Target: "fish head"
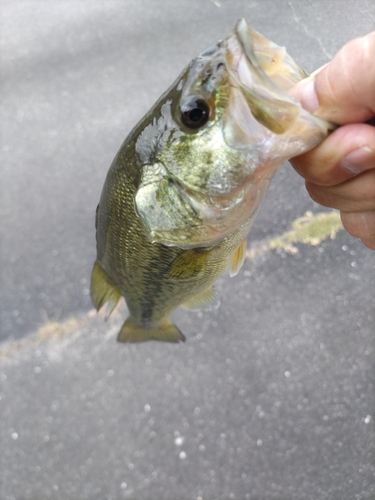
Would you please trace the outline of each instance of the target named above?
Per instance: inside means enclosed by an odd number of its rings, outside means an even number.
[[[209,247],[219,242],[244,224],[250,227],[276,168],[286,160],[312,148],[324,139],[331,128],[331,124],[305,111],[297,100],[286,93],[290,88],[308,75],[297,65],[284,49],[269,41],[250,27],[246,20],[240,18],[231,34],[195,58],[156,105],[152,123],[143,131],[137,143],[137,150],[144,165],[135,201],[136,209],[148,238],[152,242],[183,248]]]

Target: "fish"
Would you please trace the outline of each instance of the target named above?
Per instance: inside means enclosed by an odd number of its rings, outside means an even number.
[[[217,308],[220,302],[213,284],[227,269],[232,277],[237,274],[245,259],[247,236],[276,169],[286,160],[313,148],[325,138],[334,126],[304,110],[296,98],[289,96],[288,91],[308,75],[284,50],[254,30],[245,19],[240,19],[230,34],[201,53],[185,68],[177,79],[133,129],[122,144],[109,169],[96,213],[97,256],[91,276],[91,297],[97,311],[106,305],[106,318],[111,314],[121,297],[125,298],[129,313],[116,339],[121,342],[137,342],[156,340],[177,343],[185,340],[185,336],[168,317],[180,305],[192,310]]]

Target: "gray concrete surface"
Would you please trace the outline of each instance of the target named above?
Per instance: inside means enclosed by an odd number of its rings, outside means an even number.
[[[375,29],[375,6],[372,0],[302,1],[170,1],[42,2],[26,1],[1,3],[1,50],[2,70],[0,215],[1,219],[1,411],[0,498],[6,500],[82,499],[183,500],[245,499],[258,500],[371,500],[375,497],[374,392],[374,254],[343,231],[315,247],[300,244],[297,255],[265,250],[256,260],[248,260],[237,278],[220,278],[221,309],[208,314],[175,311],[174,320],[189,339],[185,345],[174,346],[152,343],[132,347],[115,343],[116,332],[126,313],[124,305],[108,323],[92,314],[88,291],[90,271],[95,254],[94,213],[107,169],[124,137],[193,56],[229,31],[237,18],[244,15],[256,29],[287,49],[309,72],[328,60],[346,41]],[[324,211],[309,200],[300,178],[286,165],[275,178],[249,239],[254,243],[283,232],[307,210]]]

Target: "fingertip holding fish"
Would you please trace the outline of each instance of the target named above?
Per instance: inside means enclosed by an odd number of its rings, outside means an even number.
[[[314,113],[318,109],[319,105],[318,98],[315,87],[315,78],[310,77],[298,85],[296,90],[301,104],[304,109],[310,113]]]

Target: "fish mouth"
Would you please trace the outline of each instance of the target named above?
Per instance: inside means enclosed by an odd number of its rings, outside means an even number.
[[[287,91],[301,80],[308,77],[310,75],[302,68],[290,57],[285,48],[277,45],[263,36],[252,28],[244,18],[238,20],[234,29],[234,33],[242,47],[244,53],[252,65],[263,71],[274,84],[273,88],[275,91],[275,86],[280,90]]]
[[[225,62],[230,81],[240,92],[249,109],[252,116],[263,129],[258,128],[258,132],[271,132],[275,134],[283,134],[292,127],[299,113],[300,106],[294,99],[287,95],[286,91],[307,75],[288,55],[284,48],[278,46],[252,29],[245,19],[240,19],[237,23],[233,32],[226,40]],[[253,135],[257,125],[253,124],[244,128],[248,135]],[[244,112],[238,109],[231,109],[232,114],[243,116]],[[247,117],[243,122],[252,123]],[[233,106],[239,108],[239,104]]]

